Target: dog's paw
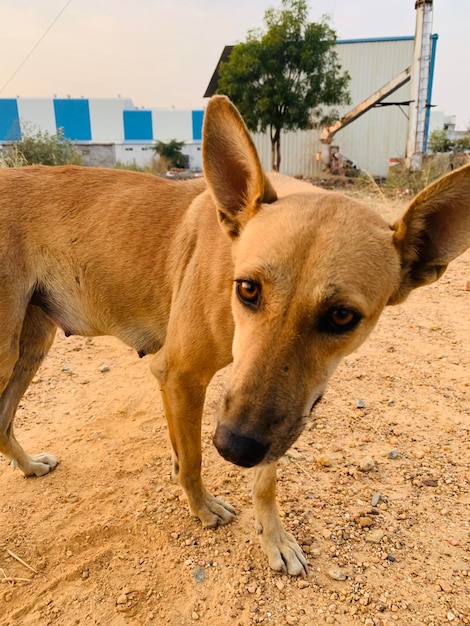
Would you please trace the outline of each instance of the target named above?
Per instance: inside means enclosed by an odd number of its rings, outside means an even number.
[[[55,469],[58,464],[58,459],[54,456],[43,453],[42,454],[34,455],[28,457],[28,462],[26,467],[22,467],[18,464],[19,467],[26,477],[36,476],[37,477],[43,476]]]
[[[198,507],[198,510],[192,510],[193,514],[200,519],[204,527],[212,528],[230,523],[234,519],[236,512],[234,508],[229,504],[207,493],[202,506]]]
[[[257,529],[260,536],[260,541],[262,548],[268,559],[270,567],[274,570],[294,576],[306,577],[308,573],[307,561],[300,547],[293,536],[280,526],[270,533],[265,532],[260,524]]]

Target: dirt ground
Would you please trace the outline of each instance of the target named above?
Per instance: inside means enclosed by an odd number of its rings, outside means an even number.
[[[224,386],[224,371],[215,377],[208,394],[203,427],[204,476],[210,490],[235,505],[239,515],[233,525],[206,531],[189,513],[181,491],[170,479],[170,449],[160,395],[145,360],[112,338],[87,339],[60,335],[21,404],[16,421],[19,439],[30,453],[48,451],[61,459],[57,470],[42,478],[25,480],[0,458],[0,622],[1,626],[142,625],[321,625],[325,624],[370,626],[470,624],[470,291],[465,290],[470,277],[470,252],[454,262],[441,281],[414,293],[405,304],[387,309],[368,343],[342,363],[303,435],[279,464],[278,502],[287,528],[296,535],[308,558],[310,571],[305,581],[271,572],[254,532],[250,492],[251,472],[239,470],[219,457],[211,442],[212,418]]]

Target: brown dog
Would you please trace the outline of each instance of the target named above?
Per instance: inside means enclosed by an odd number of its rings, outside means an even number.
[[[188,498],[191,511],[206,527],[230,522],[235,510],[207,492],[201,479],[201,417],[206,387],[214,373],[234,359],[217,422],[214,442],[221,455],[240,466],[257,466],[253,493],[257,529],[272,568],[294,575],[305,574],[306,561],[294,538],[283,529],[275,502],[276,462],[296,439],[340,359],[364,342],[385,306],[402,301],[413,288],[439,279],[449,262],[470,246],[470,165],[456,171],[427,188],[412,203],[402,219],[391,228],[376,213],[354,200],[280,176],[265,177],[247,129],[233,105],[224,97],[214,97],[208,105],[204,127],[204,166],[207,181],[174,182],[123,171],[72,167],[4,169],[0,171],[0,451],[27,475],[44,475],[58,464],[51,455],[28,456],[13,435],[13,419],[18,403],[52,343],[57,325],[68,335],[115,335],[142,355],[155,352],[151,367],[161,386],[174,456],[173,469]]]

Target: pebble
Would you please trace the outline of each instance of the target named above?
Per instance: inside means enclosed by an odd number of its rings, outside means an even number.
[[[365,404],[363,400],[361,399],[357,399],[356,403],[356,407],[359,409],[365,408]]]
[[[369,457],[364,457],[360,462],[359,467],[361,471],[366,472],[371,471],[375,469],[375,463],[373,459]]]
[[[374,493],[373,494],[371,500],[371,505],[374,507],[376,507],[382,499],[382,495],[380,493],[376,492]]]
[[[105,373],[110,371],[110,367],[108,365],[104,364],[98,368],[100,372]]]
[[[388,458],[392,459],[393,460],[397,459],[399,456],[399,454],[397,449],[391,449],[388,454]]]
[[[453,537],[448,537],[446,540],[449,545],[454,546],[458,546],[460,545],[460,541],[457,539]]]
[[[319,466],[324,467],[330,467],[334,464],[333,463],[332,459],[328,456],[324,455],[318,455],[316,458],[316,462]]]
[[[360,528],[366,528],[371,526],[375,523],[374,522],[373,518],[369,516],[361,516],[357,518],[357,523]]]
[[[200,583],[204,582],[205,578],[205,572],[203,567],[198,567],[194,572],[193,576],[196,583]]]
[[[380,543],[380,542],[384,536],[384,532],[380,529],[373,529],[375,530],[370,530],[365,537],[365,540],[369,543]]]
[[[328,576],[332,579],[338,581],[343,581],[347,579],[347,575],[345,571],[340,568],[336,567],[331,567],[327,572]]]
[[[120,594],[116,600],[116,604],[121,605],[123,605],[127,603],[127,595],[123,593],[121,594]]]
[[[310,584],[307,580],[303,580],[301,579],[297,581],[297,587],[300,589],[304,589],[310,586]]]
[[[438,586],[444,593],[450,594],[452,592],[452,588],[450,584],[446,581],[444,579],[440,579],[436,581]]]

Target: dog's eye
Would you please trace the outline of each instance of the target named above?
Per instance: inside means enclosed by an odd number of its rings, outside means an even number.
[[[258,308],[260,297],[260,288],[258,284],[254,281],[250,280],[236,280],[236,290],[238,297],[242,303],[254,309]]]
[[[322,330],[339,334],[353,329],[361,320],[361,315],[353,309],[346,307],[337,307],[329,310],[321,321],[321,326]]]

